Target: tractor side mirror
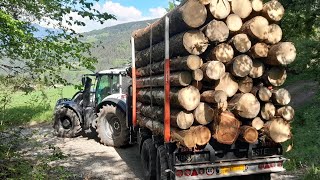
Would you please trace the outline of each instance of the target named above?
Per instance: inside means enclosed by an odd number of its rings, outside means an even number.
[[[82,82],[82,86],[85,86],[86,81],[86,77],[84,75],[81,80]]]

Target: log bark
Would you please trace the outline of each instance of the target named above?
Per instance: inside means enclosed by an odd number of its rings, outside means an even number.
[[[275,106],[271,103],[267,103],[263,105],[261,109],[261,117],[266,120],[270,120],[270,119],[274,118],[276,111],[276,110]]]
[[[281,20],[283,18],[284,12],[285,11],[284,8],[280,2],[276,0],[272,0],[264,4],[262,11],[264,17],[266,17],[269,21],[273,21],[277,22]]]
[[[253,87],[253,81],[250,77],[246,76],[246,77],[240,79],[238,83],[239,85],[239,91],[243,93],[247,93],[251,92],[251,91]]]
[[[193,110],[199,105],[200,101],[200,95],[199,90],[192,86],[190,86],[180,89],[175,88],[171,88],[170,95],[170,103],[172,107],[181,107],[189,111]],[[137,97],[138,101],[145,103],[150,103],[152,99],[152,102],[158,105],[163,105],[164,101],[164,95],[165,97],[164,90],[161,88],[153,88],[151,93],[151,89],[141,89],[137,91]]]
[[[204,74],[202,70],[201,69],[197,69],[192,71],[192,76],[193,80],[197,81],[201,81],[204,77]]]
[[[232,97],[238,90],[238,83],[234,80],[233,76],[229,73],[225,73],[216,83],[215,91],[220,90],[225,91],[228,97]]]
[[[194,55],[188,55],[190,56],[178,57],[174,58],[170,60],[170,71],[175,72],[173,71],[177,71],[192,70],[199,69],[203,63],[202,59],[198,56]],[[150,64],[152,65],[148,64],[148,65],[137,69],[136,72],[137,77],[141,77],[145,76],[161,74],[164,73],[164,61],[161,61],[161,62]]]
[[[187,111],[176,109],[171,109],[170,112],[170,123],[172,127],[174,127],[182,129],[187,129],[191,127],[194,121],[194,117],[192,113]],[[156,106],[145,105],[139,102],[137,102],[137,110],[144,116],[163,123],[164,119],[164,110],[162,107]]]
[[[265,62],[266,64],[273,65],[283,65],[283,66],[291,64],[295,59],[296,57],[296,49],[293,43],[289,42],[281,42],[272,46],[271,47],[268,53],[268,57]]]
[[[253,60],[253,65],[251,70],[250,71],[249,76],[252,78],[257,78],[261,77],[264,73],[265,72],[265,68],[264,64],[260,61],[256,60]]]
[[[195,55],[199,55],[201,54],[207,49],[208,45],[208,40],[202,32],[197,30],[191,30],[186,32],[185,32],[174,36],[170,38],[170,45],[169,49],[171,54],[170,53],[170,57],[185,56],[191,54]],[[150,55],[153,62],[153,63],[163,61],[165,57],[165,42],[163,41],[159,43],[152,46],[152,51],[151,53],[150,48],[140,51],[136,52],[136,67],[139,68],[148,65],[150,61]]]
[[[222,42],[226,41],[229,36],[229,30],[226,24],[222,21],[213,20],[210,22],[203,28],[202,29],[208,39],[212,42]]]
[[[215,19],[224,19],[229,15],[231,10],[230,5],[228,1],[229,0],[211,0],[209,7],[211,13]]]
[[[285,68],[281,67],[273,67],[264,75],[266,75],[265,79],[267,79],[267,82],[274,86],[279,86],[283,85],[287,77],[287,74]]]
[[[267,44],[263,43],[259,43],[255,44],[251,49],[250,52],[251,57],[256,58],[264,58],[268,56],[269,49]]]
[[[258,12],[262,11],[263,7],[263,0],[251,0],[252,8],[254,12]]]
[[[251,37],[259,40],[263,40],[267,39],[268,35],[269,25],[269,23],[267,19],[261,16],[257,16],[255,17],[244,23],[244,24],[242,27],[242,31]]]
[[[191,84],[192,78],[191,73],[187,71],[181,71],[183,72],[178,72],[170,73],[170,85],[173,86],[187,86]],[[137,82],[137,88],[152,87],[159,87],[164,86],[164,75],[155,75],[157,76],[147,77],[137,78],[136,84]]]
[[[200,81],[192,81],[191,85],[193,86],[200,91],[202,89],[203,85]]]
[[[233,59],[232,64],[230,67],[230,71],[234,76],[241,77],[245,77],[245,76],[249,75],[250,72],[253,66],[252,59],[247,55],[240,55],[238,56],[237,56]]]
[[[272,100],[274,104],[278,105],[282,105],[284,106],[289,104],[291,100],[291,96],[289,92],[286,89],[282,88],[281,89],[275,90],[274,91],[272,95]]]
[[[221,90],[213,91],[215,90],[211,90],[207,91],[204,91],[201,95],[201,101],[209,103],[213,103],[215,104],[219,103],[226,102],[228,97],[227,98],[227,94],[223,91]]]
[[[219,143],[226,144],[230,145],[234,143],[238,137],[239,133],[240,124],[241,124],[239,120],[230,112],[226,111],[224,111],[217,117],[217,121],[214,121],[214,123],[212,123],[210,127],[212,131],[213,136]]]
[[[240,129],[240,136],[242,140],[251,144],[255,143],[258,139],[258,132],[254,127],[250,126],[241,126]]]
[[[254,118],[259,114],[260,110],[260,104],[258,100],[253,94],[249,93],[244,93],[246,94],[238,94],[234,95],[232,99],[228,102],[229,109],[232,109],[233,112],[241,117],[250,119]]]
[[[171,139],[188,148],[194,148],[196,145],[196,140],[194,135],[194,131],[189,129],[187,130],[180,130],[175,128],[171,128]],[[153,134],[163,135],[164,129],[164,127],[162,123],[140,115],[138,114],[137,116],[138,122],[141,127],[145,127],[149,129],[153,132]]]
[[[201,69],[203,73],[205,81],[206,80],[218,80],[224,75],[225,71],[225,66],[222,62],[218,61],[208,61],[202,65]]]
[[[277,143],[281,143],[286,141],[291,138],[291,129],[290,124],[286,122],[281,118],[275,118],[265,123],[264,128],[264,133],[270,137],[273,141]]]
[[[235,48],[238,52],[243,53],[247,52],[251,47],[251,42],[247,35],[242,33],[243,34],[238,34],[233,37],[230,41],[230,42]]]
[[[213,108],[210,107],[207,103],[201,102],[200,103],[196,109],[194,110],[193,115],[194,113],[195,122],[202,125],[206,125],[213,121],[214,115],[215,112]]]
[[[281,41],[282,37],[282,30],[280,26],[276,24],[273,24],[269,25],[269,27],[268,38],[264,41],[267,43],[271,44],[275,44]]]
[[[259,117],[257,117],[253,119],[251,124],[253,128],[254,127],[257,131],[258,130],[262,129],[264,125],[264,121]]]
[[[295,113],[294,109],[290,106],[283,106],[285,107],[281,107],[276,110],[276,116],[280,116],[281,117],[285,120],[287,121],[291,121],[294,117]]]
[[[205,21],[207,17],[207,11],[204,5],[197,0],[188,0],[183,2],[176,8],[168,13],[166,14],[170,19],[170,30],[169,28],[170,37],[177,34],[187,30],[200,27]],[[143,29],[135,30],[132,35],[135,40],[135,47],[136,51],[140,51],[149,47],[150,45],[150,36],[152,30],[152,38],[153,44],[159,43],[164,40],[165,30],[165,17],[162,18]]]
[[[230,32],[234,33],[239,31],[241,28],[243,24],[242,19],[236,14],[231,14],[227,17],[226,22],[226,24],[230,31]]]
[[[252,2],[251,4],[250,0],[232,0],[231,3],[232,11],[233,13],[238,15],[243,19],[248,17],[252,11]]]
[[[216,47],[212,49],[207,57],[207,59],[211,60],[211,61],[215,60],[219,61],[223,63],[227,63],[231,61],[233,59],[234,55],[234,51],[231,45],[224,43],[222,43],[216,46]]]

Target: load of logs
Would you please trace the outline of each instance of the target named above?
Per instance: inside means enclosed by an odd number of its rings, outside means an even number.
[[[278,0],[272,0],[265,3],[261,0],[185,0],[177,7],[166,14],[170,19],[170,83],[171,87],[170,98],[171,112],[170,116],[171,128],[171,140],[189,148],[206,145],[212,137],[219,143],[231,145],[237,140],[249,143],[256,143],[260,139],[281,143],[291,138],[290,122],[294,117],[294,110],[289,104],[291,98],[289,92],[280,86],[284,84],[287,77],[286,66],[294,61],[296,56],[296,50],[292,42],[281,42],[282,36],[282,30],[278,24],[284,14],[284,8]],[[133,36],[135,41],[136,59],[137,93],[137,117],[139,125],[148,128],[155,134],[163,134],[164,108],[164,69],[165,47],[164,36],[165,32],[165,16],[145,28],[134,31]]]

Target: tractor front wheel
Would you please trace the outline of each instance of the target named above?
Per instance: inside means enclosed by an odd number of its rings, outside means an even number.
[[[80,120],[76,113],[71,109],[64,107],[63,107],[56,110],[54,116],[54,123],[53,127],[54,127],[56,135],[60,137],[70,138],[75,137],[81,134],[82,130],[81,123],[80,125]]]

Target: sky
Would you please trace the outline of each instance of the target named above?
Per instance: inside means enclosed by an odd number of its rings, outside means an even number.
[[[108,20],[103,24],[89,20],[88,18],[83,19],[82,17],[74,13],[70,13],[69,15],[64,18],[68,19],[70,15],[75,20],[80,20],[86,23],[86,27],[78,26],[71,26],[75,31],[79,33],[86,32],[111,26],[128,22],[139,21],[143,20],[159,18],[163,16],[166,12],[165,8],[167,8],[169,0],[100,0],[99,2],[93,1],[94,5],[93,7],[101,12],[107,12],[116,16],[117,20]],[[40,22],[39,25],[48,28],[53,28],[45,22]],[[68,26],[67,24],[64,25]]]

